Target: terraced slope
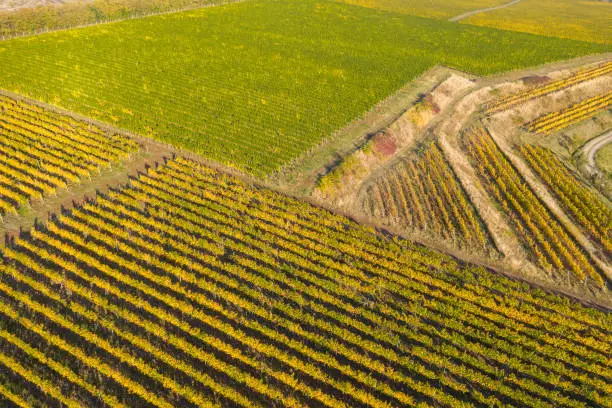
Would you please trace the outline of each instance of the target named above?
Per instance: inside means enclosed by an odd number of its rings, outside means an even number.
[[[477,74],[487,74],[605,51],[605,46],[461,25],[441,21],[385,12],[323,0],[262,0],[139,19],[3,42],[0,53],[0,87],[39,99],[202,154],[217,161],[260,175],[266,175],[280,168],[370,109],[377,103],[432,66],[442,64]]]
[[[542,116],[524,125],[526,129],[532,132],[544,135],[549,135],[572,125],[579,123],[596,115],[600,112],[607,109],[612,106],[612,91],[610,91],[584,100],[559,111],[550,113]]]
[[[180,158],[131,181],[130,186],[112,192],[32,230],[3,249],[0,270],[0,399],[2,403],[78,406],[255,406],[374,407],[429,405],[469,406],[520,405],[607,406],[610,401],[610,315],[552,296],[404,242],[382,238],[344,218],[267,190],[253,188],[234,178]]]
[[[591,280],[602,287],[606,285],[604,278],[575,239],[551,212],[528,184],[506,156],[499,148],[483,126],[477,125],[463,132],[462,139],[464,147],[485,187],[501,208],[511,223],[515,231],[531,254],[534,261],[545,270],[563,276],[571,272],[576,280],[582,281]]]
[[[533,99],[559,91],[569,88],[582,82],[605,76],[612,76],[612,61],[597,65],[585,68],[578,71],[566,77],[538,86],[522,91],[505,96],[496,100],[486,107],[485,114],[494,114],[521,104]]]

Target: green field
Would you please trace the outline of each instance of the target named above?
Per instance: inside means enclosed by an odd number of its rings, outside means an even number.
[[[7,41],[0,45],[0,87],[36,98],[195,151],[220,162],[260,175],[269,174],[315,145],[434,64],[442,64],[478,74],[488,74],[608,50],[605,46],[456,24],[326,1],[285,1],[263,0],[128,21]]]
[[[465,19],[463,23],[556,37],[609,44],[612,40],[612,4],[605,1],[591,0],[521,0],[521,2],[506,8],[481,13]],[[352,4],[370,8],[433,18],[446,19],[471,11],[501,5],[511,0],[452,0],[448,1],[438,0],[335,0],[343,3]]]

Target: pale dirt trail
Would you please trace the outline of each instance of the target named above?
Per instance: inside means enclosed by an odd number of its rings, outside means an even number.
[[[470,200],[476,208],[492,238],[497,248],[505,257],[505,263],[513,270],[521,269],[525,270],[529,269],[531,273],[535,273],[534,267],[530,263],[524,250],[501,211],[497,208],[481,182],[474,168],[462,150],[459,139],[461,130],[466,127],[472,116],[478,109],[479,101],[487,95],[489,87],[483,87],[474,89],[473,91],[455,103],[450,114],[445,121],[441,122],[436,130],[438,142],[455,174],[459,179]]]
[[[607,132],[587,142],[582,148],[582,153],[587,160],[587,168],[589,171],[599,173],[600,171],[597,166],[595,158],[597,151],[612,142],[612,130],[608,130]]]
[[[496,10],[505,8],[520,3],[521,0],[514,0],[510,2],[499,6],[497,6],[486,8],[479,9],[464,13],[454,17],[447,20],[453,22],[457,22],[465,19],[477,14]]]

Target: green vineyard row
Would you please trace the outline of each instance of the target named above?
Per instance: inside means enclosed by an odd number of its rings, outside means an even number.
[[[0,56],[0,88],[34,98],[197,153],[223,164],[263,177],[279,170],[313,149],[431,68],[441,64],[480,76],[608,51],[604,45],[470,26],[352,6],[332,0],[257,0],[111,23],[112,30],[103,24],[77,29],[3,41]]]
[[[26,205],[33,199],[42,199],[46,196],[54,195],[59,188],[66,188],[84,178],[89,178],[92,173],[110,165],[126,157],[138,148],[137,144],[129,138],[115,134],[109,134],[95,127],[18,100],[0,96],[0,216],[15,211],[20,207]]]

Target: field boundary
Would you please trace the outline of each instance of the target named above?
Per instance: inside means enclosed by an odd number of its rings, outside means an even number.
[[[361,148],[369,137],[386,128],[395,122],[426,92],[430,91],[454,73],[477,80],[478,76],[438,64],[427,70],[375,105],[368,111],[364,113],[314,146],[267,177],[267,181],[304,194],[310,194],[320,176],[326,174],[340,162]],[[292,181],[293,187],[289,186],[291,178],[302,175],[298,183]]]
[[[418,100],[419,94],[428,90],[435,84],[436,80],[442,81],[449,76],[454,73],[470,78],[475,82],[474,90],[503,81],[517,80],[525,76],[541,74],[554,70],[574,69],[579,66],[597,63],[612,59],[612,52],[582,56],[567,60],[550,62],[481,77],[474,74],[439,64],[432,67],[404,85],[392,94],[379,102],[369,110],[330,135],[297,157],[266,177],[267,182],[281,186],[288,191],[302,195],[310,194],[319,176],[325,174],[339,161],[355,152],[368,137],[385,128],[394,122]],[[393,108],[390,115],[385,115],[384,109],[388,109]],[[393,106],[399,103],[405,103],[401,106]]]

